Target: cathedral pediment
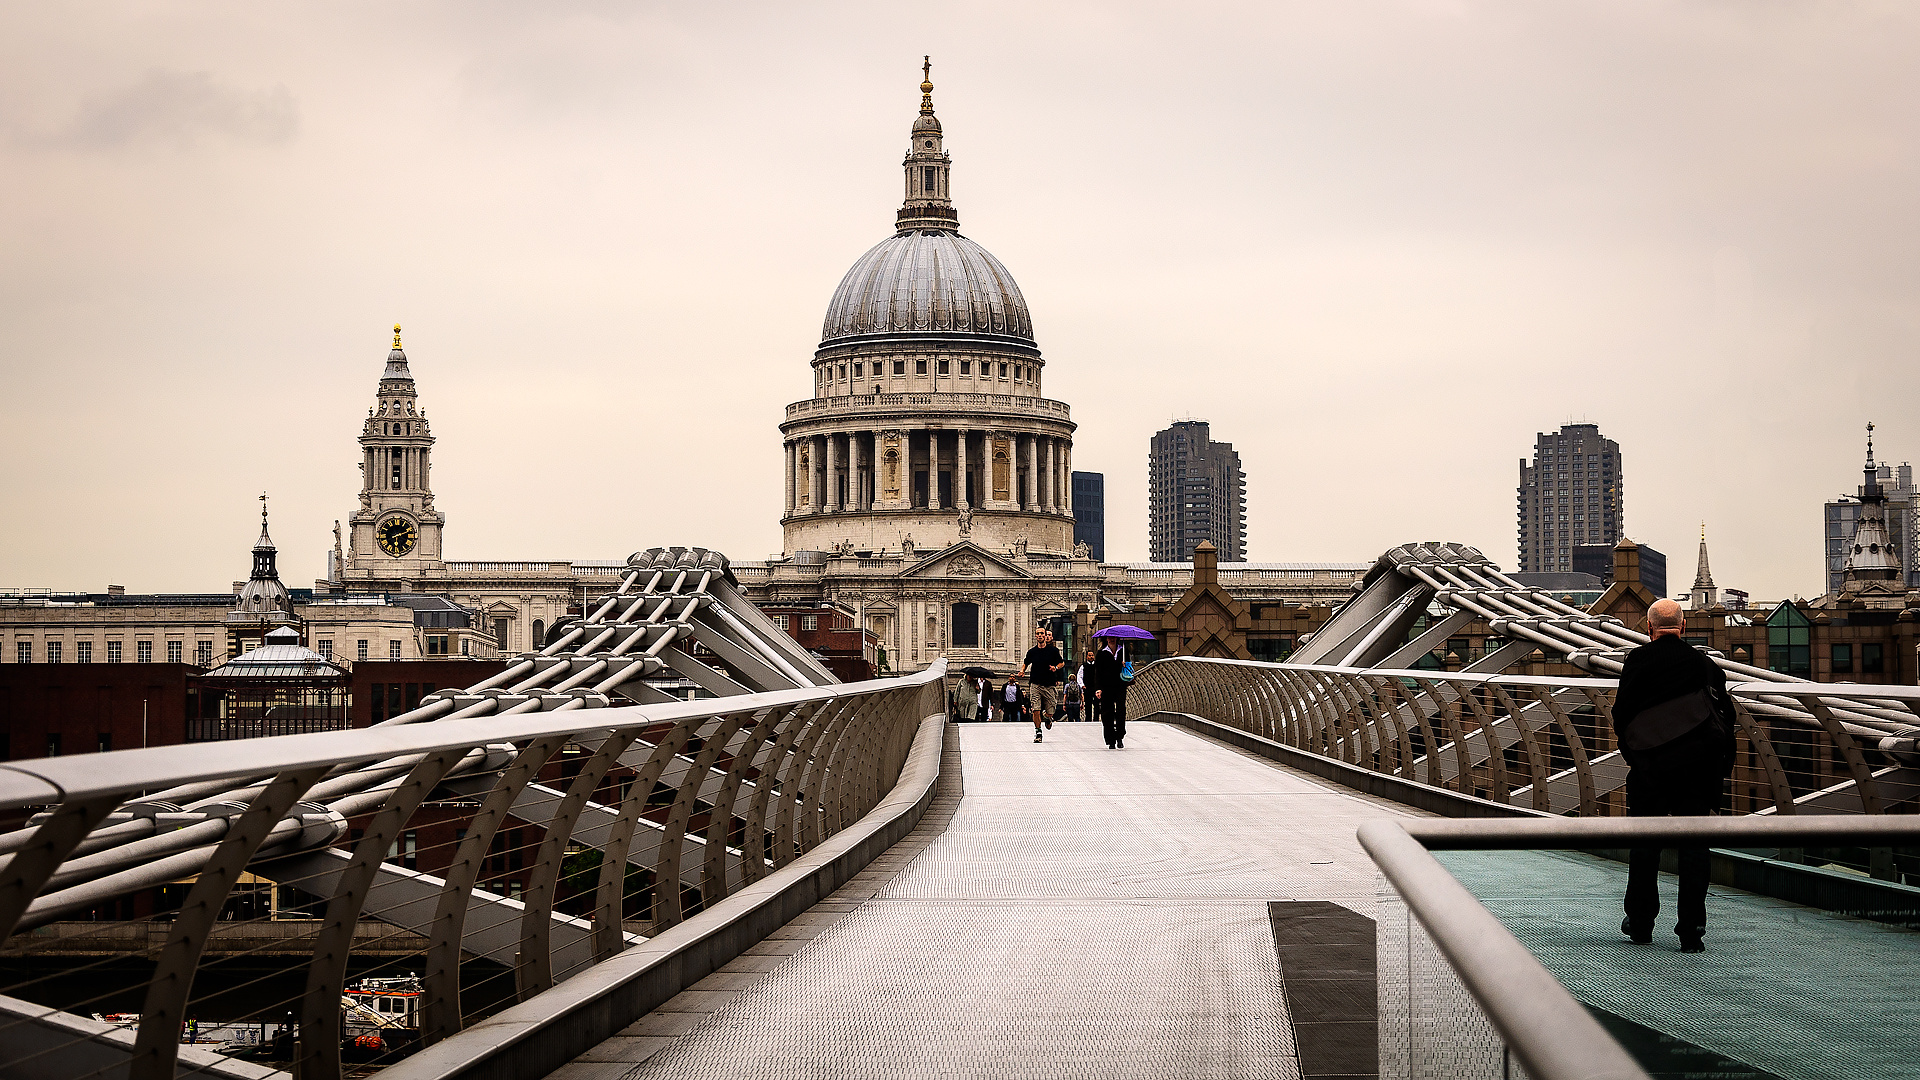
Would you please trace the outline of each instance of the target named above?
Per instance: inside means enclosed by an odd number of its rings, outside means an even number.
[[[922,578],[1025,579],[1033,577],[1031,573],[1008,559],[969,542],[962,542],[921,561],[898,576],[902,578]]]

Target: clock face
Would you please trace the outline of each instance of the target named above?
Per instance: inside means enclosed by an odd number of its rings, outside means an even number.
[[[376,537],[381,550],[390,555],[397,557],[406,555],[414,549],[418,538],[416,526],[407,518],[395,516],[385,519],[376,526]]]

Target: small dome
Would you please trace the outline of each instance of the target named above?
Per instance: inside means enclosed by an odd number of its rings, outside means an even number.
[[[946,333],[1002,338],[1033,346],[1033,332],[1026,302],[1009,271],[981,246],[956,233],[942,230],[915,230],[897,234],[879,243],[857,260],[835,291],[823,324],[822,345],[868,336],[886,336],[905,332]]]

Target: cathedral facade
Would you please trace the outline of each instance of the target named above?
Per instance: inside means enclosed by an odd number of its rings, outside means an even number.
[[[944,655],[952,665],[1013,671],[1042,624],[1075,648],[1094,620],[1164,611],[1195,585],[1191,563],[1101,564],[1073,536],[1072,483],[1074,423],[1069,405],[1044,394],[1048,362],[1038,345],[1028,305],[1007,267],[962,232],[951,188],[952,164],[926,72],[903,163],[904,191],[892,233],[855,261],[831,297],[810,367],[811,395],[786,407],[782,423],[784,484],[782,555],[764,563],[734,563],[735,573],[762,606],[825,604],[844,610],[880,639],[893,672],[919,670]],[[1221,567],[1239,595],[1292,607],[1344,597],[1364,565],[1240,564]]]

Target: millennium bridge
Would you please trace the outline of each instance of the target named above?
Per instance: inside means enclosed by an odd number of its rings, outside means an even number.
[[[1512,581],[1471,547],[1421,543],[1388,551],[1327,625],[1283,664],[1173,657],[1144,666],[1131,688],[1127,745],[1109,752],[1091,725],[1059,725],[1037,746],[1019,725],[949,725],[945,664],[908,676],[843,685],[741,595],[722,555],[694,547],[636,552],[613,593],[493,677],[365,729],[10,762],[0,769],[0,1078],[484,1078],[1000,1076],[1782,1077],[1911,1075],[1920,1070],[1914,848],[1920,848],[1920,688],[1804,682],[1720,658],[1738,711],[1740,751],[1729,817],[1629,820],[1609,712],[1622,659],[1644,636]],[[1714,847],[1707,953],[1692,956],[1618,934],[1625,848],[1678,842]],[[1435,670],[1424,658],[1476,619],[1499,641],[1460,671]],[[425,812],[458,811],[434,858],[414,845]],[[133,902],[164,888],[178,902],[153,912]],[[1518,673],[1546,658],[1573,677]]]

